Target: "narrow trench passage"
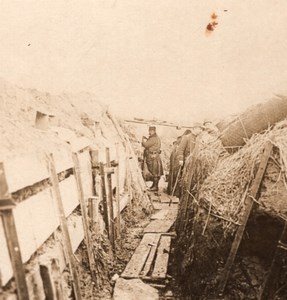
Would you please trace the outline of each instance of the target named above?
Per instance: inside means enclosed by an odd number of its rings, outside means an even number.
[[[116,283],[114,290],[114,299],[124,299],[123,296],[141,299],[183,299],[181,289],[176,281],[175,276],[176,269],[175,265],[174,253],[175,227],[174,223],[177,217],[178,201],[177,197],[170,197],[165,193],[167,184],[162,177],[160,181],[159,193],[149,192],[150,198],[153,203],[154,209],[153,213],[148,217],[139,218],[132,228],[127,228],[124,232],[120,257],[118,256],[117,268],[118,272],[122,279],[121,283]],[[139,278],[147,285],[139,286],[139,288],[131,288],[131,285],[137,286],[139,282]],[[130,261],[126,260],[129,255]]]

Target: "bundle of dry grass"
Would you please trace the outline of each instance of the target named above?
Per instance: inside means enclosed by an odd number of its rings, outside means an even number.
[[[184,191],[189,190],[189,183],[191,183],[191,188],[194,192],[212,172],[216,166],[220,157],[227,155],[227,152],[225,151],[220,139],[218,138],[217,134],[210,134],[205,132],[200,136],[198,137],[196,143],[197,145],[195,150],[192,155],[187,158],[183,172],[183,183],[182,181]]]
[[[267,141],[271,141],[275,147],[271,158],[280,168],[279,172],[283,173],[285,187],[287,188],[285,171],[287,171],[287,119],[277,124],[274,128],[270,128],[262,134],[257,134],[247,141],[245,146],[232,155],[224,157],[220,160],[214,170],[203,183],[199,191],[199,203],[207,209],[212,214],[224,220],[223,225],[227,230],[234,228],[231,225],[240,223],[240,219],[244,211],[245,205],[244,201],[248,195],[254,177],[265,145]]]

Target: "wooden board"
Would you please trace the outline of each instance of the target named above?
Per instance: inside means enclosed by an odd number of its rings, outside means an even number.
[[[161,236],[160,234],[156,234],[154,239],[153,246],[152,245],[148,256],[148,257],[146,261],[143,269],[141,273],[139,274],[142,276],[147,276],[149,272],[154,261],[158,245]]]
[[[171,237],[169,236],[161,236],[161,237],[157,251],[157,254],[155,263],[153,271],[151,277],[153,278],[162,279],[166,278],[169,256],[171,241]]]
[[[151,219],[154,220],[174,219],[175,220],[177,213],[177,209],[163,209],[161,210],[155,214],[151,216]]]
[[[144,233],[165,233],[169,231],[169,230],[172,226],[174,224],[175,218],[174,219],[162,220],[155,220],[150,223],[144,230]]]
[[[151,246],[149,245],[155,244],[155,243],[158,238],[158,234],[154,234],[148,233],[149,234],[145,234],[143,238],[130,260],[121,276],[121,277],[128,278],[138,278],[140,275],[140,273],[143,268],[146,261],[151,250]]]
[[[43,152],[38,153],[32,153],[24,154],[20,156],[10,157],[4,160],[4,166],[9,189],[9,192],[12,193],[17,191],[28,186],[34,185],[36,183],[48,178],[49,176],[47,169],[47,155]],[[53,149],[56,170],[58,174],[59,173],[73,167],[71,152],[68,147],[70,146],[64,147],[57,149]]]
[[[172,203],[169,207],[169,204],[167,203],[154,202],[153,205],[154,203],[154,208],[155,210],[168,209],[178,209],[178,204],[176,203]]]
[[[59,225],[58,215],[55,204],[55,200],[53,199],[51,189],[48,188],[18,204],[14,210],[14,214],[18,237],[22,255],[23,262],[29,260],[31,256],[49,237],[57,228]],[[68,217],[79,204],[74,176],[71,176],[60,183],[60,190],[63,200],[63,204],[66,218]],[[9,280],[12,275],[11,270],[11,266],[4,234],[2,224],[0,221],[0,267],[3,278],[3,281]]]
[[[168,214],[169,210],[167,209],[163,209],[153,215],[151,216],[151,220],[162,220],[166,218]]]

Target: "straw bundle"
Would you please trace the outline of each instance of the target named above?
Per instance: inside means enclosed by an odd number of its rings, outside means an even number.
[[[223,225],[227,229],[232,227],[231,224],[239,224],[241,215],[244,211],[245,205],[244,201],[249,192],[250,187],[254,178],[262,152],[267,141],[271,141],[279,150],[279,163],[283,172],[287,171],[287,120],[278,123],[271,131],[271,128],[261,134],[256,134],[249,140],[245,146],[233,155],[227,156],[220,160],[212,173],[204,182],[200,188],[199,195],[199,203],[207,209],[212,214],[225,220]],[[286,176],[284,179],[286,184]]]
[[[189,190],[189,182],[191,182],[191,189],[195,189],[195,185],[198,187],[213,170],[217,164],[219,157],[226,154],[221,141],[216,134],[210,134],[205,132],[197,138],[196,143],[197,144],[196,151],[191,155],[187,158],[183,172],[182,179],[183,177],[183,191]]]

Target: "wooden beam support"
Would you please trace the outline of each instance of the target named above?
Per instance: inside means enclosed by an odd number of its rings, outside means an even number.
[[[77,184],[78,196],[80,204],[82,215],[83,225],[85,237],[84,239],[87,247],[87,249],[89,264],[92,276],[93,279],[96,280],[96,270],[95,259],[94,259],[92,243],[90,234],[88,221],[87,204],[85,200],[83,186],[81,175],[80,165],[78,155],[77,153],[73,153],[74,171],[76,179]]]
[[[134,123],[145,125],[161,126],[170,127],[175,127],[177,129],[186,128],[190,129],[194,127],[190,125],[181,125],[168,122],[164,121],[146,120],[130,120],[126,119],[125,122]]]
[[[263,154],[262,153],[260,164],[251,188],[250,194],[247,198],[247,205],[244,214],[240,223],[243,224],[238,227],[231,249],[228,258],[226,262],[225,267],[219,282],[218,290],[218,294],[221,295],[223,294],[229,275],[237,253],[239,247],[246,227],[247,222],[249,218],[252,208],[253,208],[254,200],[257,196],[259,188],[265,172],[269,158],[272,152],[273,145],[270,141],[266,143]]]
[[[108,194],[108,198],[109,218],[109,233],[110,241],[112,245],[113,250],[115,251],[115,235],[114,216],[113,203],[113,199],[112,182],[111,173],[107,173],[107,180]],[[106,148],[106,157],[107,167],[109,168],[111,167],[110,156],[110,152],[109,148]]]
[[[102,192],[101,190],[103,201],[103,206],[104,220],[107,232],[109,238],[109,223],[108,210],[107,197],[106,190],[105,179],[104,164],[102,163],[100,163],[100,170],[101,178],[101,182]]]
[[[8,249],[11,262],[16,283],[18,299],[21,300],[25,300],[29,299],[28,291],[22,259],[20,247],[17,234],[17,230],[15,224],[13,212],[12,210],[15,206],[12,200],[9,192],[3,163],[1,161],[0,166],[0,212],[1,216]]]
[[[80,283],[79,277],[78,275],[77,266],[75,261],[68,229],[67,222],[64,211],[63,204],[60,192],[59,183],[57,174],[55,166],[53,154],[50,154],[49,157],[49,165],[48,165],[53,192],[56,200],[58,212],[59,214],[60,226],[62,234],[63,242],[63,247],[65,255],[66,260],[68,263],[71,274],[72,275],[73,287],[76,300],[81,300]]]
[[[119,169],[120,165],[118,164],[118,165],[116,168],[116,195],[117,213],[117,238],[119,238],[121,233],[121,228],[120,217],[121,219],[120,212],[121,212],[120,205],[120,190],[119,192],[120,187],[119,178]],[[119,163],[120,162],[119,157],[119,145],[120,144],[116,143],[116,159],[118,163]]]

